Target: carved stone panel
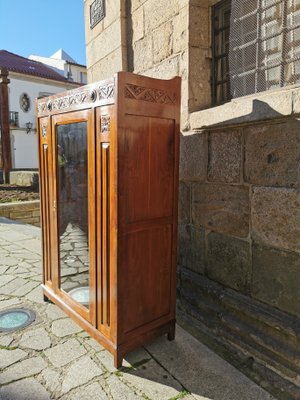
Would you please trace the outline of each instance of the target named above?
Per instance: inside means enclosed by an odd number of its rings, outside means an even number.
[[[96,0],[91,4],[90,9],[90,27],[91,29],[95,27],[105,16],[105,1],[103,0]]]

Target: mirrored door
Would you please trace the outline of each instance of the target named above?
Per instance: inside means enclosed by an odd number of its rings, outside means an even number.
[[[83,316],[89,320],[93,320],[95,301],[95,247],[94,243],[95,239],[94,223],[95,219],[95,211],[94,207],[95,197],[93,174],[89,174],[89,170],[93,171],[93,159],[94,138],[90,111],[84,111],[55,117],[55,154],[56,176],[56,203],[54,207],[56,212],[57,232],[57,243],[58,291],[62,298],[67,301]]]

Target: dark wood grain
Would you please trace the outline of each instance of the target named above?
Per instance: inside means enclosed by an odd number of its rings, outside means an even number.
[[[180,78],[166,81],[120,72],[112,79],[90,85],[38,101],[39,137],[43,235],[44,294],[57,304],[114,355],[115,366],[119,368],[126,353],[162,334],[168,334],[169,341],[175,337],[175,326],[177,224],[180,88]],[[60,286],[59,243],[59,210],[57,186],[57,148],[56,127],[62,124],[69,124],[82,121],[88,122],[88,231],[90,255],[90,303],[88,309],[72,299]],[[47,140],[42,135],[42,122],[47,120],[48,132]]]

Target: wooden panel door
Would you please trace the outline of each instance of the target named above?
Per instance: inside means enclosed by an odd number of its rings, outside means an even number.
[[[95,326],[96,306],[96,265],[95,242],[95,149],[94,119],[92,109],[70,113],[53,116],[52,124],[53,144],[53,167],[55,172],[53,214],[53,222],[56,232],[56,238],[54,246],[56,256],[54,261],[57,286],[54,288],[57,295],[75,311]]]

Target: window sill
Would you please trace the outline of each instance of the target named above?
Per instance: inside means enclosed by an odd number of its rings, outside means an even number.
[[[225,126],[245,124],[251,122],[267,120],[277,118],[282,118],[300,113],[300,85],[291,86],[274,90],[234,99],[229,102],[219,106],[191,113],[190,118],[191,130],[204,130],[210,128],[216,128]]]

